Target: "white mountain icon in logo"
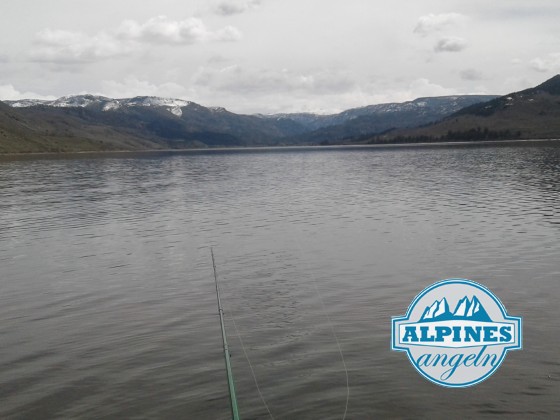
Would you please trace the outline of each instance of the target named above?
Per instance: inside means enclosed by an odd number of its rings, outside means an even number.
[[[448,303],[446,299],[437,300],[431,305],[426,308],[419,322],[427,322],[449,320],[467,320],[487,322],[491,322],[492,321],[476,296],[474,296],[471,300],[466,296],[459,300],[454,311],[450,311]]]

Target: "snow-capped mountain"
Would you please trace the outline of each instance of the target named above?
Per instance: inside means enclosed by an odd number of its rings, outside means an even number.
[[[16,108],[22,108],[43,105],[43,106],[60,107],[85,107],[94,104],[99,104],[111,101],[112,99],[101,96],[89,95],[70,95],[68,96],[64,96],[54,100],[23,99],[22,100],[4,101],[7,104]]]
[[[422,124],[435,120],[461,106],[479,102],[488,98],[479,96],[425,98],[400,104],[382,104],[348,110],[338,114],[322,115],[307,113],[266,115],[245,115],[232,113],[221,107],[206,107],[187,100],[149,96],[118,99],[86,94],[65,96],[54,100],[40,100],[28,99],[6,102],[21,121],[27,121],[15,130],[30,141],[24,147],[21,142],[9,149],[20,148],[25,151],[43,151],[43,146],[32,139],[45,137],[47,143],[53,143],[46,150],[89,149],[182,148],[224,146],[256,146],[318,144],[333,142],[352,142],[365,135],[372,136],[387,129]],[[77,139],[82,139],[85,143],[78,147]]]
[[[448,303],[446,299],[437,300],[425,309],[420,321],[426,321],[461,320],[484,321],[491,321],[490,317],[476,296],[470,299],[466,296],[459,300],[453,312],[451,312]]]
[[[558,138],[560,131],[560,74],[538,86],[501,97],[474,95],[420,98],[413,101],[365,106],[330,115],[306,113],[266,115],[244,115],[232,113],[221,107],[205,107],[186,100],[146,96],[118,99],[92,95],[74,95],[51,100],[26,99],[0,102],[0,153],[33,152],[56,152],[98,150],[138,150],[225,146],[259,146],[392,143],[436,141],[464,141],[521,138]],[[474,316],[477,307],[469,301]]]
[[[98,107],[104,111],[113,111],[123,107],[133,107],[137,106],[150,107],[160,107],[165,109],[179,117],[183,114],[181,108],[195,103],[180,99],[166,98],[150,96],[140,96],[132,98],[115,99],[106,97],[86,94],[87,95],[71,95],[62,97],[54,100],[43,100],[27,99],[12,101],[4,101],[9,105],[16,108],[22,108],[36,106],[46,106],[62,108],[73,108]]]
[[[373,105],[347,110],[337,114],[325,115],[310,113],[286,113],[267,115],[256,113],[256,117],[268,120],[285,121],[291,121],[305,127],[306,133],[321,129],[350,123],[343,131],[352,135],[351,125],[359,126],[359,134],[370,133],[403,126],[413,126],[433,121],[457,111],[466,106],[490,100],[496,96],[472,95],[422,98],[402,103],[392,103]],[[45,100],[27,99],[4,102],[13,107],[21,108],[37,106],[45,106],[63,108],[96,108],[106,111],[113,111],[121,108],[142,106],[163,108],[178,117],[182,116],[182,108],[193,105],[198,105],[193,102],[181,99],[167,98],[151,96],[139,96],[132,98],[117,99],[94,95],[85,94],[64,96],[54,100]],[[323,129],[320,134],[323,138],[328,140],[333,135]],[[215,112],[225,112],[223,107],[208,107]]]

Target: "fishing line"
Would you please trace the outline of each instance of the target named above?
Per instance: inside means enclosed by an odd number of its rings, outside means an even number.
[[[275,420],[274,419],[273,415],[272,415],[268,405],[265,400],[258,383],[257,378],[250,360],[245,347],[240,333],[237,327],[237,323],[233,314],[230,307],[230,317],[232,321],[238,338],[242,349],[246,359],[249,365],[252,376],[254,380],[255,385],[261,400],[267,411],[271,419]]]
[[[303,261],[310,274],[315,292],[321,304],[321,308],[323,315],[327,321],[330,330],[335,342],[340,358],[344,370],[346,391],[345,407],[342,420],[345,420],[347,415],[350,395],[350,387],[348,370],[340,342],[336,333],[333,322],[326,308],[326,305],[323,298],[317,283],[317,280],[311,269],[303,257]],[[260,387],[252,364],[249,357],[241,335],[236,322],[234,314],[229,306],[230,318],[231,319],[245,357],[248,363],[258,394],[270,417],[270,418],[274,420],[274,418],[265,399]],[[295,239],[299,250],[300,256],[304,255],[302,246],[296,235]]]
[[[271,419],[274,420],[274,418],[264,397],[261,391],[254,369],[247,352],[242,338],[239,330],[236,323],[234,313],[230,306],[228,310],[229,314],[229,318],[231,319],[242,349],[242,350],[247,361],[258,393],[260,398],[268,413]],[[214,269],[216,273],[215,264]]]
[[[337,347],[344,370],[346,383],[346,395],[345,408],[342,420],[345,420],[347,414],[349,402],[350,393],[349,378],[348,370],[340,343],[335,330],[334,325],[328,312],[326,309],[326,306],[318,287],[317,282],[312,270],[309,270],[309,266],[307,266],[308,270],[310,273],[311,277],[317,296],[320,300],[323,314],[327,320],[330,329],[337,346]],[[297,245],[300,251],[300,255],[303,255],[303,250],[299,241],[296,236]],[[305,260],[303,259],[306,265]]]
[[[346,394],[345,407],[342,420],[346,419],[349,403],[350,392],[349,375],[343,352],[331,318],[326,308],[324,300],[317,284],[317,280],[309,266],[305,258],[302,258],[304,264],[310,274],[313,285],[317,296],[321,304],[323,315],[326,319],[337,347],[340,358],[344,371],[345,376]],[[303,249],[297,235],[294,237],[298,247],[300,256],[304,257]],[[290,200],[290,213],[293,213],[293,201]]]

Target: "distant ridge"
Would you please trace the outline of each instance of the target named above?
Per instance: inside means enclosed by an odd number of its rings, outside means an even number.
[[[394,127],[411,127],[437,120],[462,108],[493,97],[467,95],[416,99],[408,102],[373,105],[352,109],[334,115],[298,114],[252,115],[235,114],[221,107],[206,107],[190,101],[179,99],[144,96],[117,99],[86,94],[65,96],[54,100],[25,99],[5,102],[11,107],[3,107],[6,118],[0,118],[0,153],[27,152],[63,152],[97,150],[145,150],[194,148],[331,144],[381,132]]]
[[[70,95],[52,101],[29,99],[0,103],[0,153],[97,151],[102,150],[148,150],[223,147],[349,144],[374,144],[397,143],[500,140],[542,138],[560,138],[560,74],[534,87],[499,97],[474,95],[421,98],[408,102],[373,105],[351,109],[334,115],[319,115],[307,113],[266,115],[248,115],[236,114],[220,107],[206,107],[187,100],[146,96],[116,99],[93,95]]]
[[[452,95],[454,96],[424,97],[401,103],[392,103],[373,105],[352,109],[327,117],[321,126],[311,132],[307,132],[299,136],[299,142],[303,142],[315,144],[334,144],[346,142],[352,142],[369,135],[385,132],[394,129],[416,127],[437,121],[465,107],[475,104],[486,102],[497,97],[492,95]]]
[[[367,139],[365,143],[423,142],[438,141],[474,141],[497,140],[530,139],[560,139],[560,75],[556,75],[538,86],[509,94],[493,99],[485,103],[474,104],[464,108],[444,118],[440,121],[420,128],[395,130]]]

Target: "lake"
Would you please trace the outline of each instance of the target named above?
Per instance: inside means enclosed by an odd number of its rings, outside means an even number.
[[[517,143],[398,147],[231,150],[193,152],[9,157],[0,158],[0,417],[10,419],[155,419],[228,419],[230,413],[210,249],[214,249],[241,417],[245,419],[343,419],[397,418],[449,417],[560,418],[560,322],[557,316],[560,293],[560,142],[521,142]],[[412,299],[432,282],[458,276],[482,283],[499,296],[510,314],[523,317],[523,350],[510,352],[497,372],[481,384],[465,389],[445,389],[424,379],[412,367],[404,353],[390,351],[391,317],[404,314]]]

